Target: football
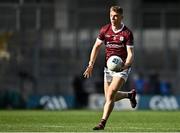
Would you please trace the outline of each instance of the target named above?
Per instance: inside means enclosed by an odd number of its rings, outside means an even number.
[[[122,69],[123,64],[123,60],[118,56],[117,56],[114,55],[110,57],[107,61],[107,68],[112,71],[120,71],[121,67]]]

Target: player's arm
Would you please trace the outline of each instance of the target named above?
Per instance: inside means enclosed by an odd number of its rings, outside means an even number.
[[[96,60],[98,54],[99,54],[101,43],[102,45],[102,41],[97,38],[95,43],[92,49],[89,62],[89,66],[92,67],[93,67]]]
[[[122,70],[127,69],[132,66],[134,58],[134,50],[133,46],[127,46],[127,54],[126,63],[125,61],[124,65],[122,69],[124,69]]]
[[[85,71],[83,75],[84,75],[85,78],[89,78],[92,74],[93,69],[94,65],[95,62],[100,50],[100,47],[103,42],[102,40],[101,42],[101,40],[97,38],[95,43],[92,49],[90,56],[90,58],[88,66]]]

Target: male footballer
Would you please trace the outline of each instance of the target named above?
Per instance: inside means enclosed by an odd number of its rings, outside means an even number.
[[[118,71],[112,71],[108,69],[106,65],[105,64],[104,73],[104,87],[105,103],[102,117],[100,121],[93,129],[94,130],[103,130],[105,127],[107,121],[113,109],[114,105],[115,102],[125,98],[129,98],[132,108],[135,108],[137,103],[136,100],[136,93],[135,89],[133,89],[129,92],[125,92],[119,91],[123,85],[126,81],[130,72],[132,64],[133,64],[134,56],[134,52],[133,35],[132,33],[127,26],[124,25],[122,21],[123,17],[123,9],[119,6],[112,6],[110,9],[110,24],[108,24],[102,27],[96,40],[91,52],[89,63],[89,64],[84,73],[84,77],[88,78],[92,75],[93,69],[95,62],[100,50],[100,46],[101,47],[103,43],[105,46],[105,50],[106,62],[111,56],[115,55],[120,57],[123,61],[123,67]]]

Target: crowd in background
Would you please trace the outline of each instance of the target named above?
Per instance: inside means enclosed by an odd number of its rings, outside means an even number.
[[[159,73],[153,72],[148,75],[144,75],[143,73],[138,73],[133,76],[132,86],[135,88],[136,88],[138,94],[153,95],[168,95],[172,94],[172,86],[170,81],[160,79],[160,75],[158,74]]]

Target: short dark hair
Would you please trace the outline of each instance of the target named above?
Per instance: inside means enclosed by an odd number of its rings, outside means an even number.
[[[119,6],[111,6],[110,11],[113,11],[119,14],[123,15],[123,8],[122,8]]]

